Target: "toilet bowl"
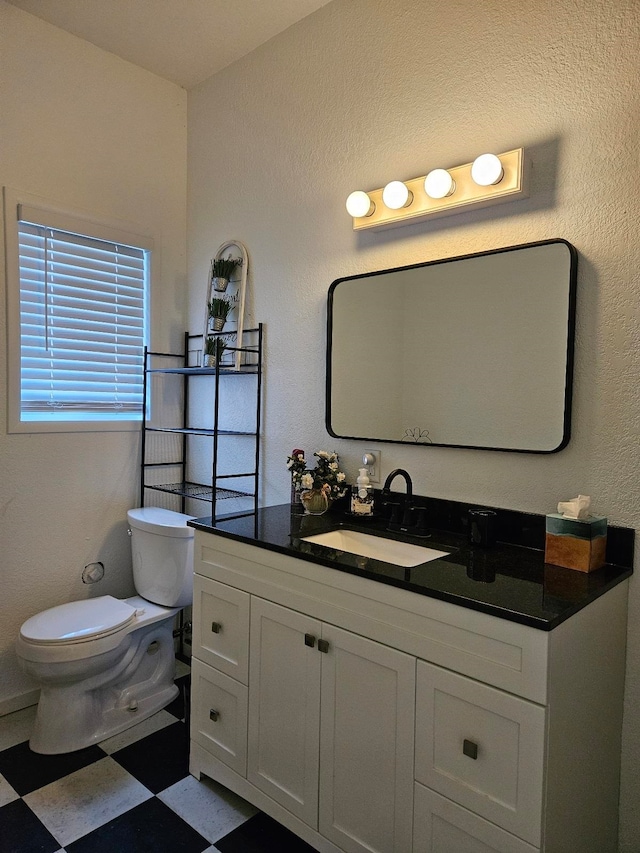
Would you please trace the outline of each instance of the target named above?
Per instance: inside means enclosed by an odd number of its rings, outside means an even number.
[[[40,697],[30,746],[33,751],[45,754],[57,754],[82,749],[121,732],[166,706],[179,692],[174,683],[175,665],[173,630],[175,616],[192,600],[193,529],[185,525],[191,516],[152,507],[128,511],[132,546],[134,582],[138,595],[122,600],[107,595],[57,606],[32,616],[22,625],[16,645],[17,656],[23,669],[40,684]]]

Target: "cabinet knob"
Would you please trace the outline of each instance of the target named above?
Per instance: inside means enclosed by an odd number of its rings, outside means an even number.
[[[220,715],[218,711],[214,709],[210,709],[209,716],[210,720],[215,722],[218,721]]]
[[[329,643],[328,641],[323,639],[319,639],[317,645],[318,645],[318,649],[320,652],[327,653],[329,650]]]
[[[463,743],[463,754],[472,759],[476,761],[478,754],[478,744],[474,742],[464,738]]]
[[[214,621],[211,626],[211,631],[216,634],[221,632],[223,626],[219,623]]]
[[[315,646],[316,638],[313,634],[305,633],[304,639],[305,645],[312,648]]]

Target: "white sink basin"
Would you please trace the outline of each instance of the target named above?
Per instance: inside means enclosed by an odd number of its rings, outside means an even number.
[[[406,567],[411,567],[446,556],[449,552],[442,551],[430,548],[349,530],[335,530],[302,538],[306,541],[341,551],[371,558],[395,565]]]

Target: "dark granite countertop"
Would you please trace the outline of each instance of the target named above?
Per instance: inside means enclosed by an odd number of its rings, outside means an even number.
[[[214,526],[210,517],[197,519],[188,523],[194,528],[394,586],[543,630],[551,630],[599,596],[632,574],[632,559],[625,548],[625,565],[609,564],[595,572],[585,573],[544,563],[544,550],[505,542],[486,549],[470,546],[462,533],[434,529],[427,539],[386,532],[387,520],[382,518],[360,519],[334,508],[324,516],[311,516],[293,512],[290,504],[260,508],[257,514],[219,519]],[[447,556],[409,569],[304,541],[304,537],[328,531],[340,527],[396,539],[449,552]],[[633,549],[633,531],[616,527],[626,540],[630,538],[631,556]]]

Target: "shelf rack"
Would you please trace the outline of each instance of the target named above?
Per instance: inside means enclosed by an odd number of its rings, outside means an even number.
[[[251,509],[225,514],[225,517],[237,517],[257,512],[259,489],[260,435],[263,348],[263,325],[259,324],[257,328],[241,330],[237,346],[225,348],[232,352],[233,363],[228,366],[221,364],[218,356],[214,367],[188,366],[191,340],[202,336],[185,334],[184,353],[159,352],[145,349],[144,360],[144,388],[140,488],[140,503],[144,507],[149,491],[167,493],[180,498],[180,511],[187,512],[187,501],[193,500],[211,503],[211,515],[214,520],[218,517],[218,501],[236,499],[251,500]],[[222,385],[242,375],[255,375],[255,414],[248,428],[228,429],[220,427],[224,414],[221,393]],[[152,376],[177,375],[183,377],[180,426],[151,423],[149,418],[150,406],[150,383]],[[220,474],[221,440],[231,436],[253,439],[252,469]],[[213,400],[210,427],[192,426],[191,421],[191,380],[197,377],[211,377],[213,384]],[[209,482],[195,482],[187,477],[191,459],[189,440],[194,437],[208,437],[212,440],[211,475]],[[155,433],[173,434],[180,437],[178,458],[147,461],[149,435]],[[180,476],[177,482],[151,483],[148,478],[149,470],[178,469]],[[251,484],[250,488],[232,486],[234,481],[242,480]],[[169,359],[179,363],[175,366],[154,366],[159,362],[165,364]]]

